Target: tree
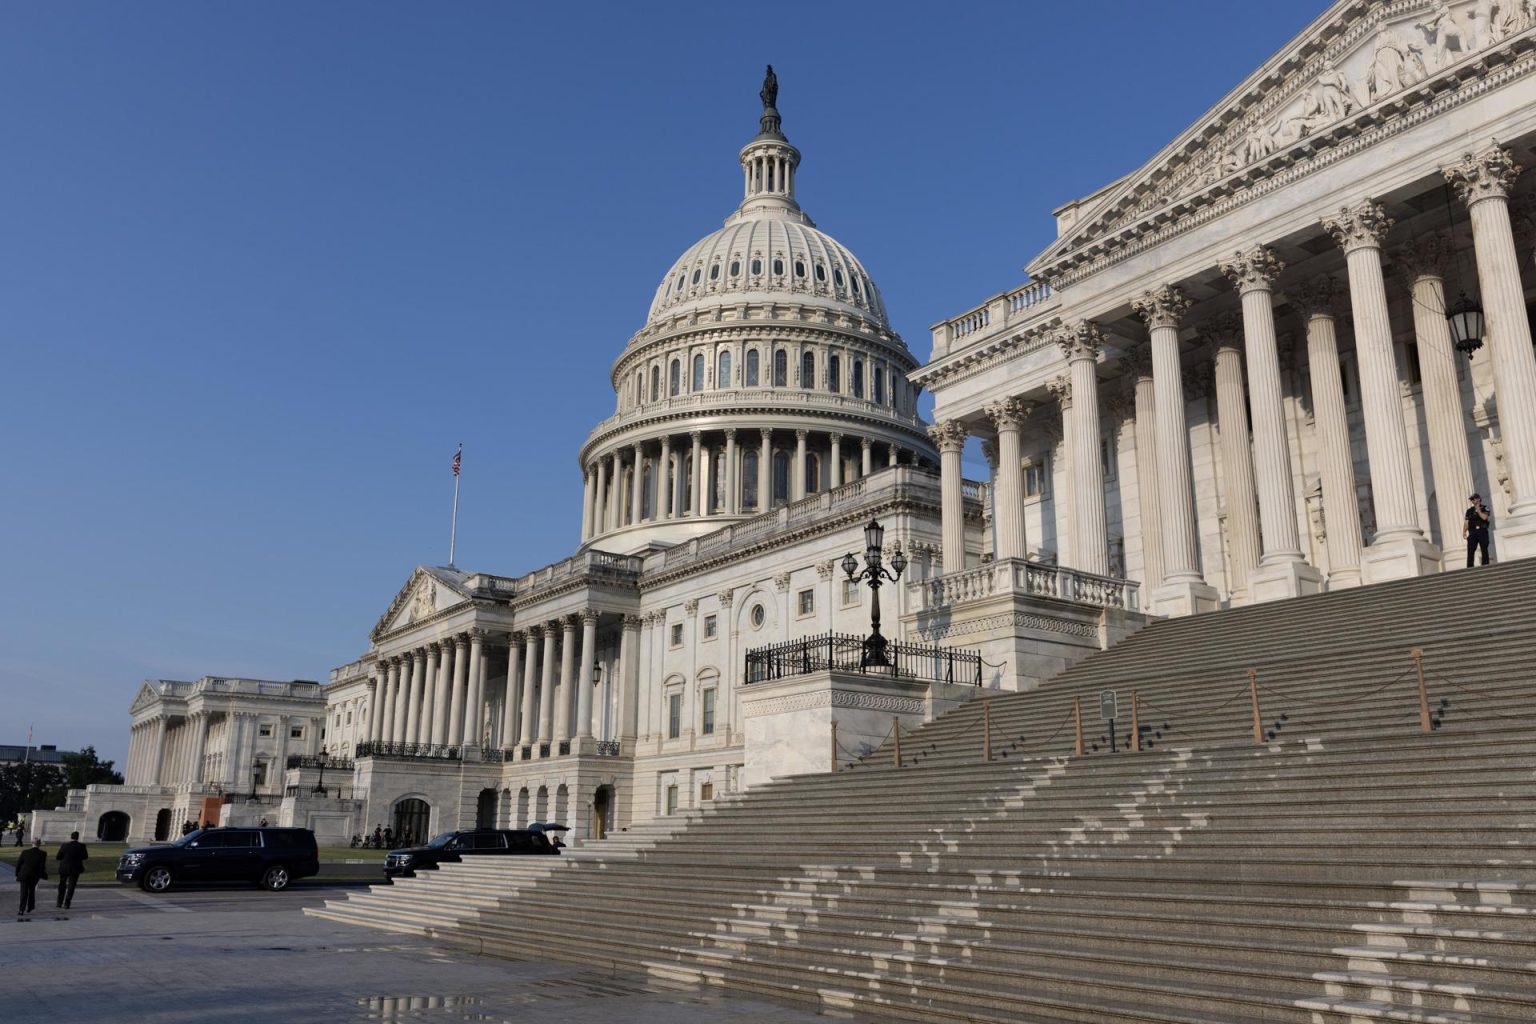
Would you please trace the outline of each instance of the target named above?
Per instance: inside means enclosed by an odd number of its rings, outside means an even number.
[[[64,770],[57,765],[36,762],[18,763],[0,764],[0,822],[12,822],[27,812],[39,808],[51,809],[62,803],[66,790],[66,776]]]
[[[114,761],[100,761],[94,746],[86,746],[77,753],[67,753],[62,756],[62,764],[66,778],[66,784],[68,789],[81,789],[94,784],[122,784],[124,780],[122,775],[114,771]]]

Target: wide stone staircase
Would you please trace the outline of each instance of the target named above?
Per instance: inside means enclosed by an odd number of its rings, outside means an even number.
[[[1536,560],[1154,624],[1029,693],[987,693],[917,731],[870,753],[849,753],[836,773],[786,778],[553,858],[477,859],[308,911],[335,920],[422,934],[501,956],[557,958],[647,972],[661,980],[713,984],[878,1020],[950,1022],[1490,1022],[1536,1022],[1536,678]],[[1119,693],[1114,742],[1098,710],[1103,689]],[[1130,691],[1135,689],[1140,751],[1131,751]],[[1084,756],[1077,756],[1076,698],[1081,700]],[[1426,700],[1422,701],[1414,647],[1421,649]]]

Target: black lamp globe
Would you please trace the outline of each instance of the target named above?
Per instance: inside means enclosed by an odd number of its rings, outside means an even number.
[[[1469,356],[1482,347],[1485,328],[1485,319],[1482,307],[1462,292],[1458,301],[1447,311],[1447,319],[1455,348]]]
[[[856,556],[849,552],[841,561],[841,566],[849,579],[854,579],[859,574],[859,565]]]
[[[872,519],[864,529],[867,551],[881,551],[883,543],[884,527],[877,521]]]

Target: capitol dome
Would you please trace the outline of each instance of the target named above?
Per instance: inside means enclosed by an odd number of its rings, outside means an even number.
[[[937,463],[908,375],[919,364],[891,327],[880,292],[861,263],[845,246],[818,229],[796,202],[794,185],[801,155],[781,132],[776,79],[768,69],[758,133],[740,152],[744,199],[722,226],[687,249],[658,284],[644,327],[631,338],[611,371],[617,411],[593,430],[581,452],[585,489],[582,541],[605,550],[628,553],[677,543],[860,479],[887,466]]]

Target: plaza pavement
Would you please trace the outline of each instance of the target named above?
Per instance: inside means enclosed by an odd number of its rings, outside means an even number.
[[[7,1024],[38,1024],[42,1022],[172,1024],[213,1021],[321,1024],[522,1024],[531,1019],[558,1024],[807,1024],[828,1019],[810,1012],[738,997],[652,984],[644,977],[589,966],[498,959],[436,946],[427,941],[334,924],[303,916],[301,908],[339,895],[338,888],[300,885],[279,895],[244,886],[182,891],[155,897],[127,887],[95,885],[78,889],[72,911],[55,911],[52,880],[39,887],[39,911],[27,922],[15,918],[16,884],[8,869],[0,874],[0,1017]],[[558,929],[558,922],[529,921],[529,928]]]

